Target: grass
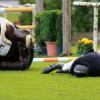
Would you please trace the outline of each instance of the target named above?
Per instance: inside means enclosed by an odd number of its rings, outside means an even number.
[[[98,100],[99,97],[100,99],[100,78],[98,77],[92,77],[80,78],[76,78],[75,76],[64,74],[58,74],[54,72],[51,73],[46,75],[45,74],[41,74],[41,72],[43,69],[44,68],[50,64],[52,63],[33,63],[30,69],[26,71],[0,71],[0,100]]]

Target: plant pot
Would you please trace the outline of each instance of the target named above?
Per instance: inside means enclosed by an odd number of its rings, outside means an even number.
[[[57,47],[56,42],[44,42],[46,43],[47,51],[48,56],[56,56],[57,54]]]

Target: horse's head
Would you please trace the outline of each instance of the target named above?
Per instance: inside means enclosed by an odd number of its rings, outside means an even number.
[[[5,35],[6,39],[10,40],[13,46],[14,45],[18,45],[19,47],[19,51],[21,55],[21,56],[24,60],[25,56],[27,56],[26,53],[27,55],[30,46],[32,42],[32,37],[29,30],[22,30],[18,28],[14,25],[13,26],[8,24],[7,26],[6,24],[7,31],[6,29]]]
[[[5,36],[6,40],[9,40],[12,42],[10,43],[18,43],[23,47],[24,47],[28,48],[30,45],[32,38],[32,37],[29,30],[25,29],[26,30],[22,30],[17,27],[14,25],[13,26],[8,24],[6,25],[6,29]],[[7,42],[9,41],[5,41]]]

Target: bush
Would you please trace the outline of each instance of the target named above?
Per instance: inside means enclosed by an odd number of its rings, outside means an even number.
[[[37,26],[35,30],[37,42],[40,44],[41,42],[50,41],[54,41],[58,42],[56,43],[60,45],[62,41],[62,19],[61,15],[62,17],[61,11],[57,10],[48,10],[50,11],[45,11],[42,13],[36,15],[35,18],[37,22]]]
[[[81,55],[85,54],[90,51],[93,50],[93,41],[86,38],[84,38],[78,41],[78,47],[77,54]]]

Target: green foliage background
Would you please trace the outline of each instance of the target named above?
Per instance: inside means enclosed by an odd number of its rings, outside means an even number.
[[[61,9],[61,2],[63,1],[59,0],[45,0],[45,10],[52,10],[57,9]],[[21,23],[27,25],[28,24],[32,24],[32,13],[22,13],[22,16],[21,14],[20,19]],[[20,0],[20,1],[21,4],[32,3],[30,4],[35,3],[35,0]]]
[[[93,24],[93,8],[82,7],[78,7],[72,6],[72,33],[81,32],[79,33],[91,32],[92,34]],[[62,8],[62,0],[45,0],[45,10],[52,10],[57,9],[61,10]],[[24,24],[31,24],[32,22],[32,14],[30,13],[23,13],[21,17],[20,18],[20,19],[23,25]],[[35,3],[35,0],[20,0],[21,5],[22,4],[31,3]],[[96,2],[100,2],[100,0],[81,0],[84,1],[89,2],[89,1],[93,2],[91,1]],[[77,0],[72,0],[72,2],[75,1]],[[100,26],[100,22],[99,20],[99,24]],[[99,11],[100,13],[100,10]]]

